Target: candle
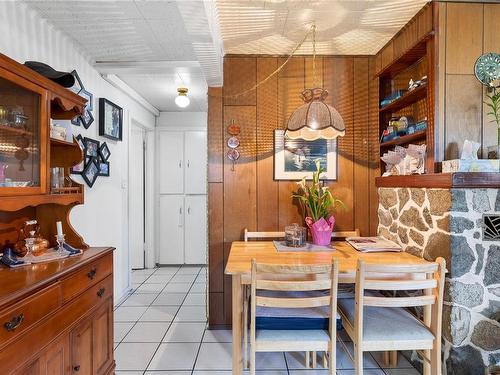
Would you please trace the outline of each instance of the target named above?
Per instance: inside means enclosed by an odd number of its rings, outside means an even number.
[[[58,236],[62,236],[63,234],[62,225],[61,221],[57,221],[56,223],[57,233]]]

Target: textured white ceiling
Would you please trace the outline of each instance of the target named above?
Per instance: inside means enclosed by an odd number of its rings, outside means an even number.
[[[129,74],[119,75],[120,79],[133,88],[144,98],[151,104],[161,111],[182,111],[186,112],[197,111],[207,111],[207,85],[204,79],[201,69],[197,72],[191,72],[143,74]],[[175,98],[177,95],[177,87],[187,87],[189,91],[188,96],[190,99],[190,105],[185,108],[181,108],[175,105]]]
[[[289,54],[315,22],[317,26],[317,53],[322,54],[356,55],[373,54],[377,53],[429,0],[216,0],[225,54]],[[310,38],[297,53],[304,54],[312,54],[312,44]]]
[[[210,1],[206,3],[201,0],[112,0],[90,1],[60,0],[22,0],[56,27],[71,37],[83,52],[95,63],[98,70],[105,65],[107,69],[101,73],[115,74],[159,110],[182,110],[174,104],[177,87],[181,85],[188,87],[192,105],[183,110],[191,111],[206,110],[206,98],[207,83],[216,86],[222,84],[222,43],[216,22],[215,2]],[[153,63],[160,67],[150,71],[143,71],[146,63]],[[172,69],[161,69],[164,62],[171,62]],[[126,73],[122,68],[124,63],[128,67]],[[118,69],[113,73],[113,64]]]

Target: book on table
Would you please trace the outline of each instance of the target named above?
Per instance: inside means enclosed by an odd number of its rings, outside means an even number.
[[[361,252],[398,252],[402,251],[401,246],[392,241],[386,239],[381,237],[349,237],[345,239],[352,247]]]

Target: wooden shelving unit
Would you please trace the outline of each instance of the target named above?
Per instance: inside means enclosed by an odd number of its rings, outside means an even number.
[[[426,83],[406,93],[389,104],[379,109],[379,133],[380,137],[387,128],[391,118],[405,116],[414,122],[427,121],[427,129],[408,135],[402,136],[380,144],[380,157],[396,145],[406,146],[411,143],[426,144],[426,174],[435,172],[434,163],[434,95],[432,82],[434,82],[434,33],[430,32],[421,38],[405,52],[381,69],[378,74],[379,82],[379,103],[385,98],[397,90],[407,90],[410,79],[419,80],[424,76],[428,76]],[[385,163],[381,162],[381,171],[385,172]]]

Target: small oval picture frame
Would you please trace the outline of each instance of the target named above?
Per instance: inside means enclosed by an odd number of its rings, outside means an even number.
[[[238,151],[235,149],[231,149],[227,151],[227,156],[231,161],[235,161],[239,159],[240,155],[239,151]]]

